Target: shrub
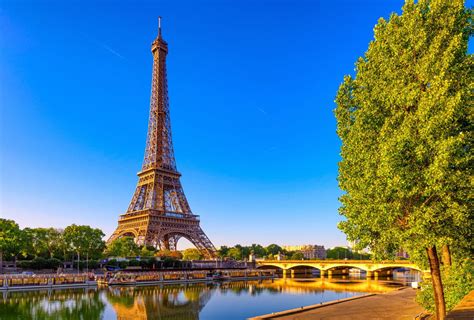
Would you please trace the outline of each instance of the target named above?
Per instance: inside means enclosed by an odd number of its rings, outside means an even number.
[[[111,266],[117,266],[118,264],[117,260],[115,259],[110,259],[106,264],[106,265]]]
[[[62,262],[59,259],[53,258],[47,260],[47,268],[52,269],[56,269],[61,266],[62,266]]]
[[[40,257],[37,257],[32,260],[31,261],[31,266],[29,266],[33,269],[37,269],[36,270],[49,268],[48,260],[44,258]]]
[[[466,295],[472,290],[474,290],[474,265],[473,261],[469,259],[458,262],[454,262],[450,268],[442,267],[442,276],[443,286],[446,304],[446,308],[448,311],[455,307],[462,299]],[[419,304],[429,311],[434,312],[435,308],[433,288],[430,280],[422,282],[422,288],[418,293],[416,299]]]
[[[81,260],[79,265],[81,270],[87,269],[85,268],[92,269],[99,268],[100,265],[98,261],[96,260],[89,260],[87,261],[83,260],[82,262]]]
[[[132,266],[140,266],[140,261],[138,260],[132,259],[134,260],[129,260],[129,264],[127,265]]]
[[[24,269],[29,269],[33,268],[31,266],[31,261],[25,260],[23,261],[18,261],[17,263],[17,267]]]

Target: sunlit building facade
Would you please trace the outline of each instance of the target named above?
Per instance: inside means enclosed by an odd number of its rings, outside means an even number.
[[[298,245],[294,246],[283,246],[283,250],[284,249],[288,251],[294,251],[303,253],[305,259],[325,259],[326,257],[326,249],[321,245]]]

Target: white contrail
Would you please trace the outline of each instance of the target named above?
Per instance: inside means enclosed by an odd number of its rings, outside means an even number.
[[[102,43],[99,42],[102,47],[111,53],[122,59],[125,59],[122,55],[108,46],[106,44]]]

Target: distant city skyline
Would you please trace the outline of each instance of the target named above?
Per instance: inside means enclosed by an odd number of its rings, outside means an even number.
[[[346,237],[339,229],[337,170],[340,142],[335,132],[334,97],[345,74],[353,74],[355,60],[363,54],[373,37],[373,28],[379,17],[388,18],[391,12],[399,12],[404,1],[380,2],[374,1],[323,3],[304,2],[295,7],[288,1],[277,1],[226,3],[207,1],[201,3],[143,2],[139,5],[121,3],[117,5],[26,1],[10,2],[0,5],[0,57],[1,151],[0,217],[16,220],[23,227],[65,227],[71,224],[85,224],[102,229],[108,238],[116,226],[118,215],[125,212],[134,190],[143,158],[149,109],[152,57],[149,48],[157,33],[157,16],[163,16],[163,35],[169,45],[168,70],[171,121],[177,166],[182,175],[181,181],[193,212],[201,216],[201,225],[215,246],[260,244],[346,246]],[[184,240],[177,245],[181,249],[190,245]]]

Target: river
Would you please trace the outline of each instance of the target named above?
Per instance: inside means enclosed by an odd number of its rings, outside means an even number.
[[[241,319],[268,313],[355,296],[370,292],[381,293],[400,287],[401,281],[370,280],[351,278],[334,278],[330,279],[310,278],[288,278],[259,281],[236,281],[175,285],[167,285],[140,287],[115,287],[92,289],[75,289],[9,292],[4,292],[0,304],[0,319],[38,319],[42,320],[73,319],[85,319],[89,320],[100,319],[140,320],[151,319],[224,319],[228,320]]]

